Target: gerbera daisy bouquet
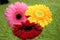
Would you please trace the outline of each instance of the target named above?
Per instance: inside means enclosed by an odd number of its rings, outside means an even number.
[[[40,35],[43,30],[43,28],[49,24],[50,22],[51,24],[52,19],[52,15],[50,11],[49,7],[48,7],[44,5],[39,5],[27,6],[25,3],[21,2],[15,2],[15,3],[8,6],[8,8],[6,8],[5,15],[6,21],[7,19],[8,24],[12,29],[12,33],[19,38],[23,39],[21,40],[32,39]]]

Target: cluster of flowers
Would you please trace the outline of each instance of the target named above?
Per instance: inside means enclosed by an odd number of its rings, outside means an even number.
[[[49,8],[44,5],[40,5],[39,3],[39,5],[27,6],[25,3],[21,2],[17,2],[13,4],[12,4],[9,6],[8,7],[5,12],[5,17],[9,25],[12,29],[13,34],[19,38],[23,39],[24,40],[28,39],[32,39],[39,35],[39,33],[40,35],[43,29],[43,27],[44,27],[50,23],[51,23],[52,19],[52,15]]]

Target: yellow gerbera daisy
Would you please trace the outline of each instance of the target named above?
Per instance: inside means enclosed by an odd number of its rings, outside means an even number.
[[[49,7],[48,7],[44,5],[35,5],[33,6],[28,6],[28,10],[26,12],[26,16],[31,16],[27,19],[31,22],[34,22],[39,23],[43,28],[46,24],[47,26],[49,22],[50,23],[52,20],[52,15],[50,10]]]

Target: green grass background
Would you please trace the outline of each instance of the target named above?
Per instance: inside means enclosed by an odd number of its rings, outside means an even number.
[[[44,5],[49,6],[52,13],[53,20],[52,23],[45,27],[43,31],[40,36],[39,36],[32,40],[60,40],[60,0],[9,0],[9,3],[4,5],[0,5],[0,40],[20,40],[20,39],[13,35],[11,31],[11,29],[8,25],[7,21],[5,19],[4,14],[5,10],[9,4],[10,6],[10,4],[15,2],[18,1],[27,3],[27,5],[41,4],[46,4]]]

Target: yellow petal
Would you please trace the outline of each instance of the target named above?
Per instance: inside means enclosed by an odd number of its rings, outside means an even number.
[[[31,17],[30,17],[27,19],[31,22],[36,22],[34,23],[38,22],[35,20]]]

